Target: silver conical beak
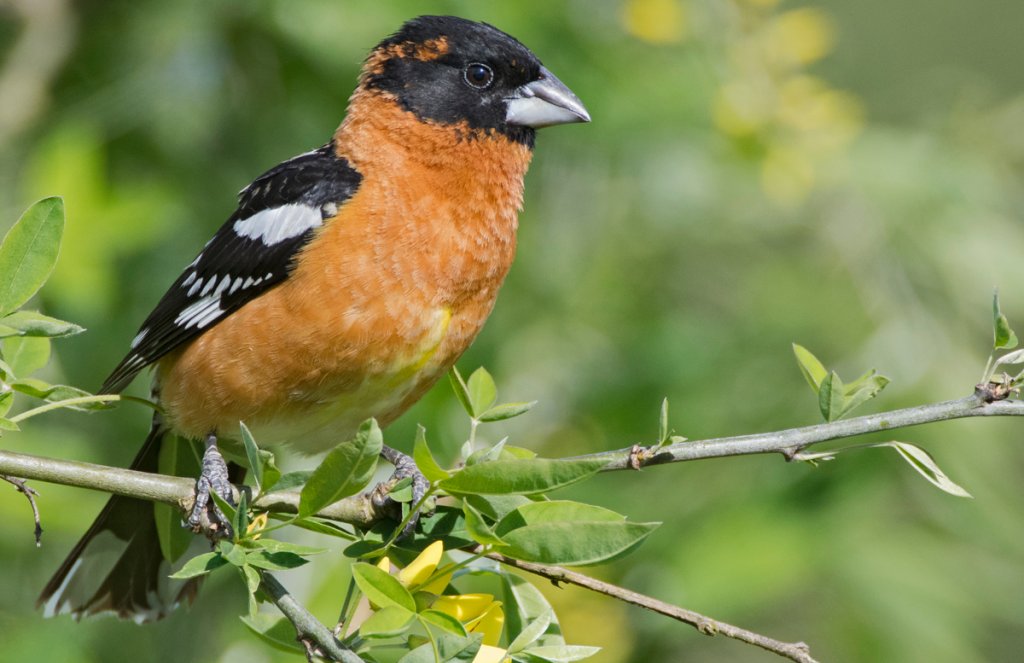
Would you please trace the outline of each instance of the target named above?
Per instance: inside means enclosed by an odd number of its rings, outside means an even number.
[[[546,68],[541,67],[539,79],[517,88],[515,95],[508,99],[506,118],[507,124],[539,128],[561,124],[590,121],[590,116],[583,104],[571,90]]]

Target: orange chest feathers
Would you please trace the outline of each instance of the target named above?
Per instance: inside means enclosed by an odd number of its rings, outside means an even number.
[[[252,424],[261,443],[304,436],[299,448],[313,453],[338,441],[366,417],[375,416],[385,425],[418,399],[460,356],[483,326],[514,257],[518,211],[522,203],[523,181],[531,150],[500,136],[474,135],[468,130],[422,123],[384,97],[356,100],[335,137],[338,151],[363,175],[360,188],[302,251],[288,280],[231,315],[160,366],[162,400],[172,425],[184,435],[199,436],[215,430],[232,437],[240,419]]]

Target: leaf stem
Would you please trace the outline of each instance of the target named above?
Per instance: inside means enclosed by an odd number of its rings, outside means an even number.
[[[111,394],[102,394],[100,395],[94,395],[78,397],[57,401],[50,402],[32,409],[28,410],[9,418],[10,422],[17,423],[46,412],[66,407],[96,403],[114,402],[122,400],[121,395]]]

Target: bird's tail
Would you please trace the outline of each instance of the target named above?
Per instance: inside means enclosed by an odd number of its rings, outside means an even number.
[[[120,496],[113,496],[43,590],[37,602],[37,607],[43,607],[46,617],[69,611],[76,619],[109,611],[122,618],[145,622],[161,619],[182,602],[192,603],[198,590],[200,578],[184,581],[168,579],[173,569],[162,553],[152,502]],[[145,443],[131,465],[132,470],[157,472],[161,443],[167,432],[157,416]]]

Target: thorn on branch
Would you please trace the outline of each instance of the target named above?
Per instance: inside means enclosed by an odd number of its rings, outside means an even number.
[[[640,470],[643,462],[646,449],[638,444],[634,444],[629,451],[628,462],[628,467],[634,470]]]
[[[41,547],[41,538],[43,531],[39,510],[35,498],[39,493],[27,484],[27,480],[5,475],[0,475],[0,479],[8,482],[15,486],[18,491],[25,495],[29,503],[33,513],[34,523],[34,532],[35,542],[37,547]]]
[[[989,404],[998,401],[1007,399],[1017,391],[1009,377],[1005,375],[1006,379],[1001,381],[990,381],[986,383],[976,385],[974,393],[975,397],[985,404]]]

